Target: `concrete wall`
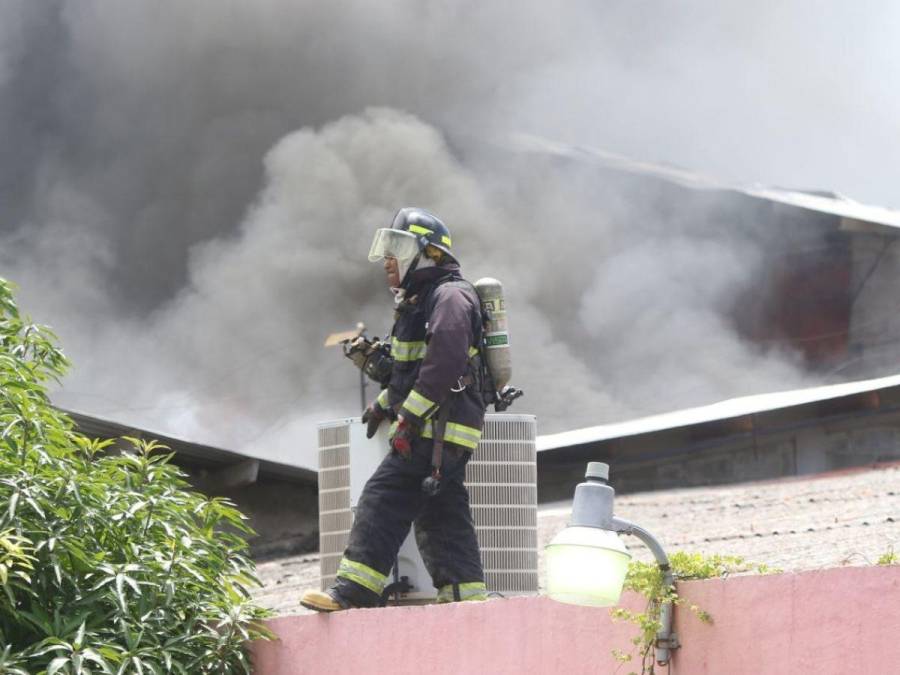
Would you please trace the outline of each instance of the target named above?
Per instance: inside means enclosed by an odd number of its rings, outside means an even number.
[[[627,649],[635,632],[633,625],[611,621],[607,610],[565,606],[545,598],[518,598],[477,603],[348,611],[336,614],[285,617],[269,622],[281,640],[253,645],[256,675],[417,673],[436,675],[548,673],[626,673],[640,669],[638,664],[620,666],[610,655],[613,648]],[[836,675],[900,672],[900,609],[900,566],[833,569],[793,575],[752,576],[680,583],[678,588],[686,603],[676,610],[676,628],[683,645],[673,656],[670,675],[793,675],[797,674]],[[694,603],[714,616],[712,625],[701,622],[686,607]],[[626,596],[625,605],[637,610],[643,605],[639,598]]]

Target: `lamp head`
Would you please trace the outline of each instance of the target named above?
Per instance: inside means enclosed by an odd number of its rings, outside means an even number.
[[[555,600],[571,604],[598,606],[609,606],[618,603],[631,556],[612,527],[614,491],[607,483],[609,468],[605,463],[590,462],[586,472],[586,481],[576,487],[570,526],[558,534],[545,549],[546,553],[548,595]]]
[[[587,467],[585,478],[585,482],[579,484],[576,488],[573,502],[571,526],[580,526],[607,529],[612,529],[610,521],[613,515],[614,489],[607,483],[609,475],[609,466],[601,462],[590,462]]]

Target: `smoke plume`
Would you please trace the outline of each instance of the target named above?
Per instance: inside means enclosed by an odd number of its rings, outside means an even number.
[[[713,200],[673,199],[671,187],[509,149],[504,140],[519,130],[605,147],[643,158],[681,162],[734,179],[831,187],[876,201],[900,203],[895,169],[879,159],[900,153],[893,123],[900,111],[894,88],[875,86],[899,64],[887,22],[852,10],[803,12],[796,8],[714,8],[703,2],[663,8],[654,3],[437,2],[234,2],[3,0],[0,17],[0,273],[20,284],[22,306],[58,331],[76,366],[54,400],[75,410],[284,461],[314,465],[314,422],[358,413],[358,378],[350,363],[321,346],[326,334],[363,322],[377,335],[391,326],[391,300],[378,267],[365,262],[372,233],[405,204],[429,208],[446,220],[467,277],[498,276],[507,288],[516,384],[528,392],[515,409],[538,414],[541,432],[553,432],[746,394],[816,383],[795,354],[747,344],[731,319],[735,304],[761,271],[772,237],[739,208],[724,209]]]

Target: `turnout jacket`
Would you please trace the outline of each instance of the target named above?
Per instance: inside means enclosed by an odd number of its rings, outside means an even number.
[[[449,406],[444,442],[470,451],[475,449],[481,437],[485,411],[479,349],[482,336],[482,318],[479,299],[473,286],[462,278],[457,264],[446,264],[441,266],[417,270],[406,298],[398,305],[391,335],[391,351],[394,363],[388,386],[379,394],[378,403],[385,408],[392,408],[416,426],[424,438],[433,438],[434,422],[443,406]]]

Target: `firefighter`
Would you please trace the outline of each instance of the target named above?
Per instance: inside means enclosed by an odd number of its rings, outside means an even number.
[[[401,544],[414,523],[417,544],[438,593],[438,602],[487,599],[477,538],[464,481],[466,465],[481,436],[485,410],[480,359],[482,318],[478,296],[472,285],[462,279],[447,227],[435,216],[420,208],[401,208],[390,228],[377,229],[369,255],[369,261],[383,261],[387,282],[395,295],[395,321],[391,335],[391,353],[394,363],[388,384],[362,415],[370,439],[380,424],[389,420],[391,450],[364,487],[335,584],[325,592],[307,591],[300,600],[303,606],[323,612],[378,605]]]

